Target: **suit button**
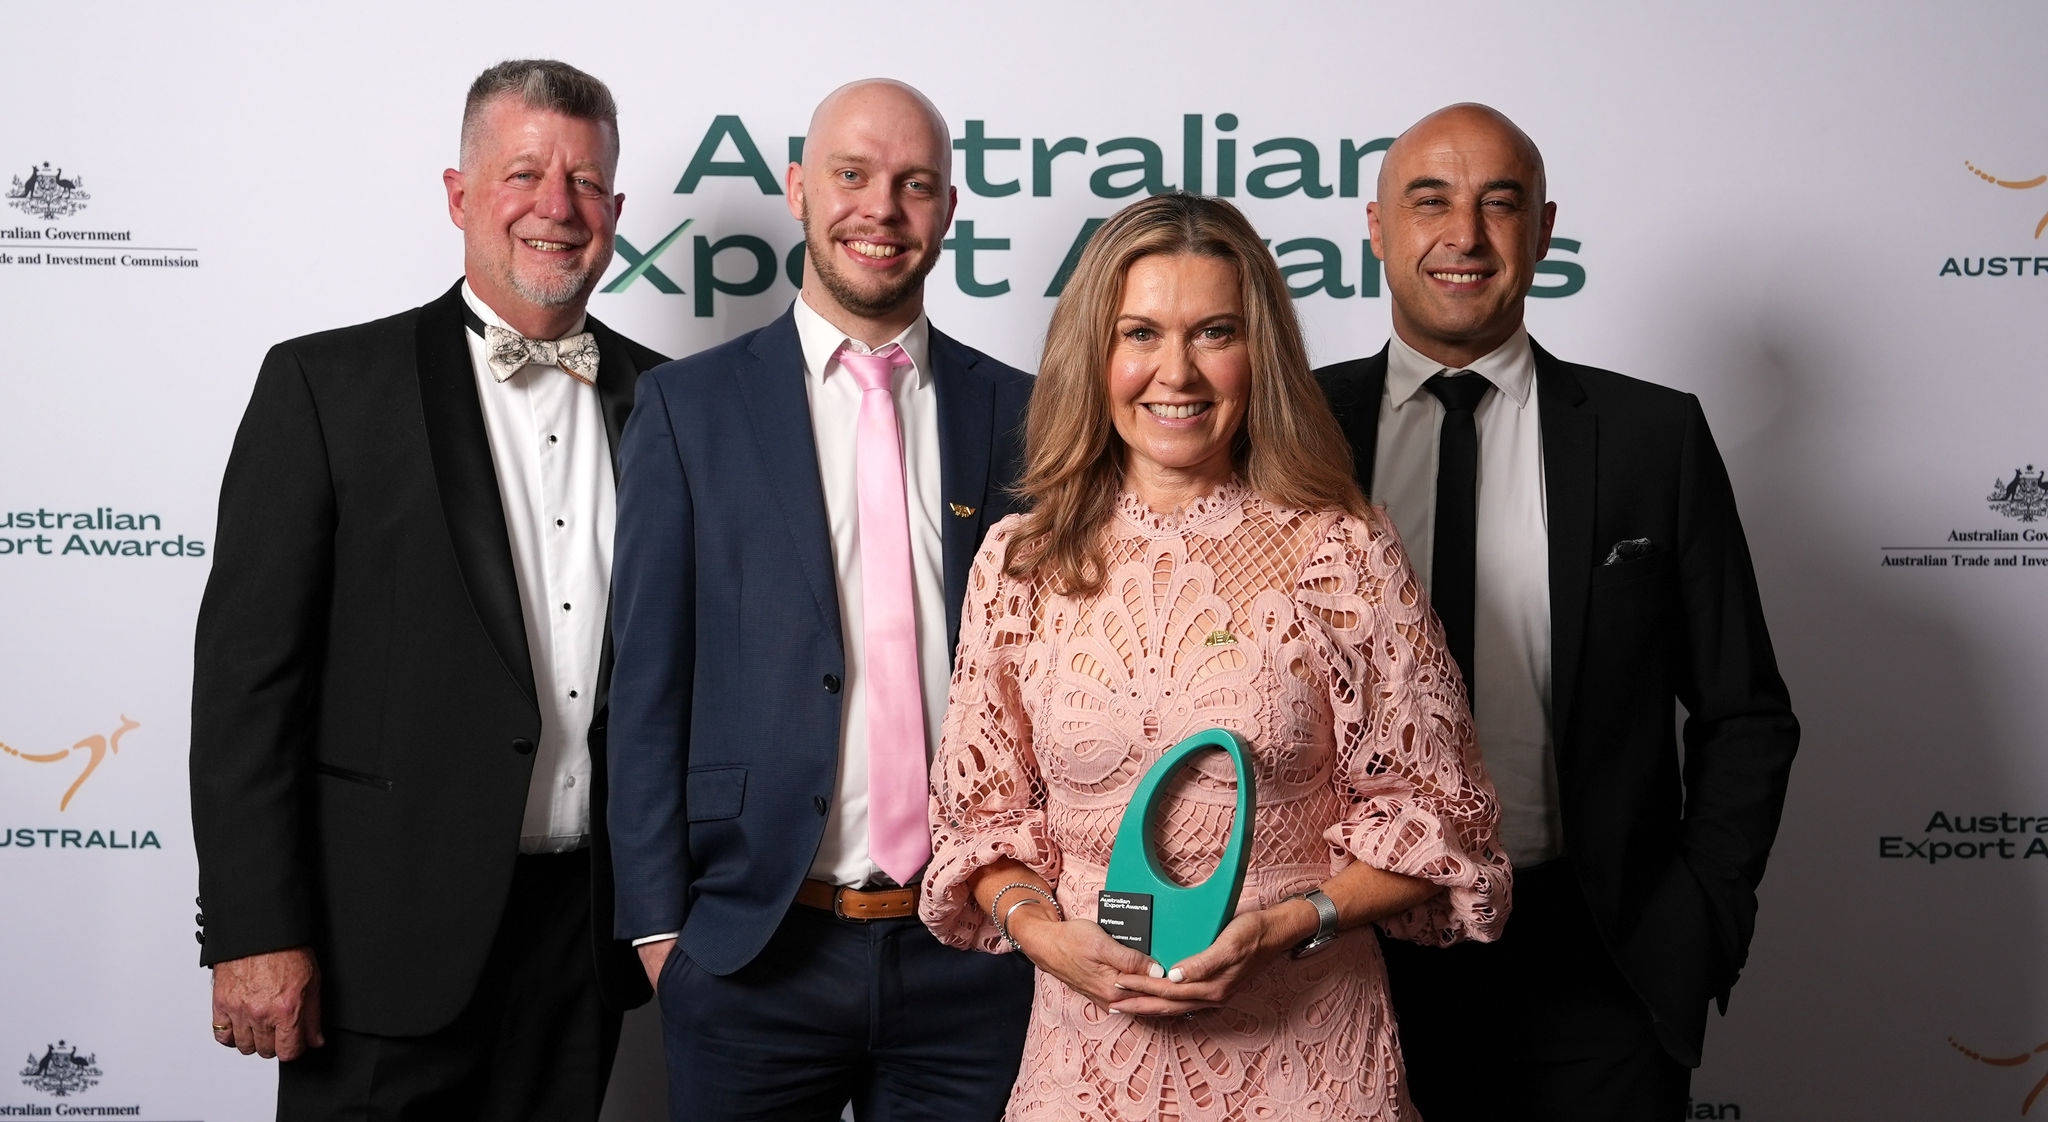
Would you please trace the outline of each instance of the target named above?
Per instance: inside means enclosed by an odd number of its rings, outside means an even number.
[[[818,795],[813,797],[813,804],[816,811],[820,816],[826,815],[828,810],[828,801],[824,795]]]
[[[203,912],[195,915],[194,923],[200,927],[205,927],[206,921]]]
[[[534,750],[535,746],[532,740],[523,737],[514,739],[511,743],[512,750],[521,755],[531,754]]]
[[[195,931],[195,939],[198,944],[203,945],[206,941],[204,933]]]
[[[837,675],[827,674],[823,678],[823,685],[825,690],[829,693],[837,694],[841,688],[841,680]]]

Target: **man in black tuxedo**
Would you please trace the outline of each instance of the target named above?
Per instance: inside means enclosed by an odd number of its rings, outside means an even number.
[[[612,886],[604,820],[609,576],[616,448],[639,373],[664,359],[585,316],[585,305],[611,257],[618,210],[616,106],[602,82],[558,61],[519,60],[489,68],[468,92],[459,167],[443,173],[451,219],[464,231],[465,278],[436,301],[386,319],[284,342],[266,356],[224,474],[215,557],[197,625],[190,766],[195,837],[200,867],[202,963],[213,967],[213,1030],[219,1043],[279,1059],[279,1118],[596,1119],[623,1013],[649,994],[629,949],[610,938]]]
[[[1672,1119],[1683,1115],[1710,999],[1725,1002],[1753,934],[1757,889],[1777,826],[1799,730],[1774,658],[1729,481],[1695,397],[1557,358],[1532,343],[1523,325],[1524,302],[1554,224],[1539,151],[1508,119],[1483,105],[1455,105],[1423,118],[1387,151],[1367,224],[1391,294],[1395,336],[1379,355],[1321,369],[1318,377],[1352,443],[1358,480],[1392,515],[1430,592],[1471,693],[1481,748],[1502,800],[1502,837],[1516,865],[1514,911],[1499,943],[1431,949],[1382,941],[1415,1103],[1431,1119]],[[1675,734],[1674,700],[1686,712],[1682,755]]]

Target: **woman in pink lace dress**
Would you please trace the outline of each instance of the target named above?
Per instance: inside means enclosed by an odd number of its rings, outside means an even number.
[[[1030,1030],[1009,1119],[1392,1119],[1411,1118],[1373,925],[1426,944],[1497,937],[1506,916],[1510,872],[1495,838],[1497,804],[1479,763],[1460,677],[1390,523],[1356,492],[1347,448],[1313,381],[1281,275],[1254,231],[1228,202],[1182,195],[1148,198],[1111,219],[1092,240],[1054,313],[1028,424],[1025,483],[1033,509],[996,525],[971,576],[941,753],[934,765],[934,857],[924,879],[922,918],[947,943],[999,953],[1021,949],[1039,968]],[[1093,920],[1118,824],[1142,774],[1178,740],[1214,726],[1242,735],[1255,755],[1257,801],[1251,864],[1237,915],[1210,948],[1182,962],[1158,963],[1108,938]],[[1218,862],[1235,808],[1230,764],[1212,752],[1175,783],[1163,818],[1169,875],[1189,884]],[[1327,931],[1329,903],[1340,935],[1299,958],[1291,953]]]

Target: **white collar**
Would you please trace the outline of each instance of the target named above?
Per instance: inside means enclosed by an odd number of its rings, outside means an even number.
[[[800,292],[793,305],[793,317],[804,359],[807,376],[821,383],[830,373],[841,369],[835,357],[843,346],[852,347],[858,354],[870,349],[849,336],[809,305]],[[927,316],[921,313],[916,320],[891,341],[900,347],[912,360],[916,387],[924,387],[930,380],[930,330]]]
[[[1525,327],[1519,327],[1513,335],[1493,351],[1467,366],[1452,368],[1423,355],[1395,334],[1391,336],[1386,386],[1391,405],[1397,410],[1422,391],[1427,379],[1447,370],[1467,370],[1488,380],[1519,409],[1528,403],[1535,376],[1533,349]]]

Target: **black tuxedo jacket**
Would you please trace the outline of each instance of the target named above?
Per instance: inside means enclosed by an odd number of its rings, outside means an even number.
[[[779,925],[816,855],[836,791],[847,643],[805,383],[805,364],[792,313],[755,332],[648,373],[623,444],[612,624],[618,654],[613,701],[611,830],[618,871],[617,933],[625,938],[680,931],[678,948],[703,970],[727,976],[753,960]],[[949,652],[956,641],[969,572],[987,527],[1012,511],[1031,377],[931,329],[930,363],[938,416],[943,567]]]
[[[1775,661],[1730,484],[1696,397],[1610,372],[1561,361],[1534,347],[1547,509],[1552,675],[1551,713],[1565,845],[1605,944],[1652,1013],[1664,1048],[1680,1062],[1698,1065],[1708,999],[1724,1000],[1746,957],[1756,915],[1756,892],[1778,824],[1799,729]],[[1369,496],[1388,361],[1385,349],[1376,356],[1323,368],[1316,374],[1352,444],[1356,476]],[[1638,555],[1607,563],[1615,543],[1648,539]],[[1674,700],[1685,708],[1683,754],[1675,734]]]
[[[203,964],[311,944],[321,964],[327,1022],[379,1035],[424,1035],[452,1022],[475,988],[507,898],[541,723],[508,535],[467,344],[460,284],[436,301],[390,318],[279,343],[266,356],[225,470],[213,564],[197,622],[190,773],[203,917]],[[594,949],[608,1000],[621,1007],[644,1001],[648,988],[630,950],[610,941],[611,879],[604,818],[607,651],[591,730]],[[590,319],[601,353],[597,388],[614,457],[638,373],[664,359]]]

